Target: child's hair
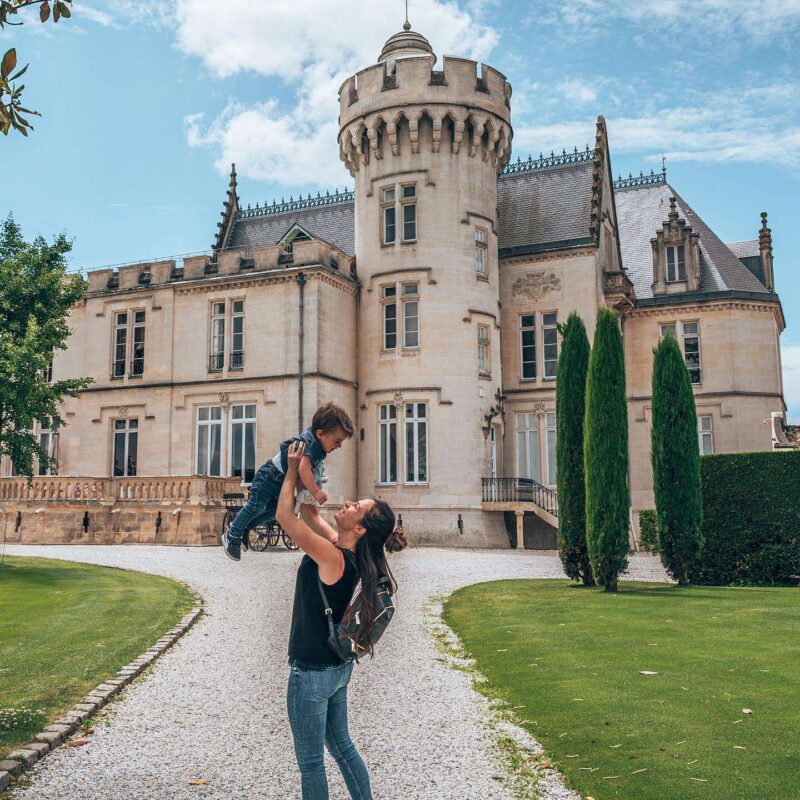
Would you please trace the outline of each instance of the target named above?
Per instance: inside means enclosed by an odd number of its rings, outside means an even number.
[[[324,433],[329,433],[340,427],[349,439],[355,435],[355,427],[348,413],[341,407],[332,402],[328,402],[317,409],[314,415],[311,428],[313,432],[320,430]]]

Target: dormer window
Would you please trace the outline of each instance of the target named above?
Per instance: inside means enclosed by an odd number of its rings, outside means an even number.
[[[666,248],[667,258],[667,282],[686,281],[685,245],[678,245],[676,246],[669,246]]]
[[[671,197],[669,213],[661,228],[651,240],[653,256],[653,281],[652,288],[654,295],[682,292],[694,292],[699,290],[701,282],[699,234],[693,231],[679,211],[676,197]]]

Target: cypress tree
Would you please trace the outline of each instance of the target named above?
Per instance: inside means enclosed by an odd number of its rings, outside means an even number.
[[[590,357],[586,391],[585,434],[586,523],[588,551],[595,579],[609,592],[617,591],[618,577],[627,567],[629,516],[628,457],[628,430],[624,354],[617,312],[607,308],[600,308]]]
[[[672,335],[663,338],[654,352],[651,448],[659,547],[662,563],[669,574],[682,585],[688,584],[691,570],[698,557],[702,542],[702,497],[696,411],[690,376],[677,342]]]
[[[586,502],[584,472],[584,421],[586,386],[590,349],[585,326],[581,318],[573,311],[562,328],[563,340],[558,365],[556,388],[557,434],[558,548],[565,573],[570,578],[591,586],[595,584],[588,553],[586,537]]]

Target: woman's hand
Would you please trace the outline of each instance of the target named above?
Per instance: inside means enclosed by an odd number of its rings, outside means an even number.
[[[296,472],[298,469],[303,456],[305,443],[301,441],[297,442],[292,442],[289,447],[287,453],[288,469]]]

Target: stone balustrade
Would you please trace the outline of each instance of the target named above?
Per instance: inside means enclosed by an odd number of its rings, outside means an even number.
[[[47,476],[33,478],[31,482],[24,477],[0,478],[0,502],[13,503],[83,503],[112,504],[116,502],[131,503],[158,503],[170,505],[221,505],[224,492],[239,491],[241,483],[236,479],[197,476],[102,478]]]

